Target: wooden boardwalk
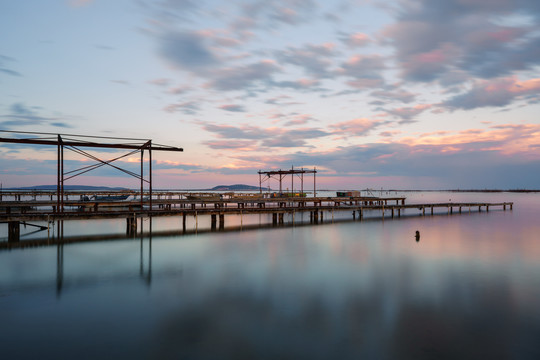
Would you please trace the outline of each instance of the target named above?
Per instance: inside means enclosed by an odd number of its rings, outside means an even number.
[[[478,202],[406,204],[404,197],[311,197],[286,197],[278,198],[262,197],[257,194],[219,194],[195,196],[191,193],[175,193],[167,192],[155,194],[150,208],[147,201],[141,204],[140,199],[126,201],[80,200],[88,194],[69,194],[64,203],[63,212],[56,208],[57,201],[51,198],[39,199],[45,196],[27,194],[23,197],[30,200],[18,200],[19,193],[9,195],[14,198],[9,200],[4,191],[4,200],[0,202],[0,223],[8,223],[8,242],[0,242],[0,248],[6,248],[11,243],[18,243],[20,239],[20,225],[32,222],[43,222],[47,224],[59,222],[58,230],[63,227],[63,221],[126,218],[126,234],[131,235],[137,234],[137,223],[149,217],[175,216],[182,217],[182,230],[186,230],[186,218],[190,216],[198,217],[210,216],[211,229],[224,229],[226,215],[272,214],[272,225],[284,224],[284,214],[291,214],[293,219],[295,213],[310,213],[310,223],[321,223],[325,216],[334,219],[334,214],[348,212],[353,219],[362,219],[367,211],[383,218],[388,217],[399,217],[406,211],[409,216],[414,209],[418,215],[433,215],[442,211],[449,214],[475,211],[489,211],[493,209],[513,210],[513,203],[509,202],[496,203]]]

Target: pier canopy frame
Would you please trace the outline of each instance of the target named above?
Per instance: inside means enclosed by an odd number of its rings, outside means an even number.
[[[56,212],[62,213],[64,209],[64,182],[78,176],[106,165],[116,169],[140,180],[141,211],[143,203],[144,184],[148,184],[149,194],[149,208],[152,209],[152,151],[166,151],[183,152],[183,148],[157,144],[153,144],[151,139],[146,139],[115,137],[95,136],[68,134],[61,134],[38,132],[31,132],[0,130],[0,133],[12,134],[12,137],[0,137],[0,143],[57,146],[57,203]],[[64,150],[69,150],[95,161],[93,165],[87,165],[71,171],[64,171]],[[140,152],[140,174],[131,171],[112,164],[113,162]],[[107,160],[103,160],[82,148],[93,148],[127,150],[127,153]],[[148,150],[148,178],[144,177],[144,150]]]
[[[304,191],[304,174],[313,174],[313,197],[316,197],[316,175],[317,171],[314,166],[313,170],[303,168],[295,169],[293,165],[290,170],[282,170],[258,171],[259,176],[260,194],[262,194],[262,184],[268,180],[269,183],[270,179],[277,179],[279,182],[279,193],[282,194],[283,192],[283,180],[287,175],[291,175],[291,193],[294,193],[294,176],[300,178],[301,190],[302,195]]]

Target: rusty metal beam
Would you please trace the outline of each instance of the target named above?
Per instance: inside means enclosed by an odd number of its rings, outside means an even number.
[[[183,148],[168,146],[153,146],[147,147],[146,143],[139,144],[133,144],[111,143],[112,144],[82,141],[64,140],[63,141],[57,140],[35,139],[0,138],[0,143],[32,144],[33,145],[50,145],[59,146],[60,144],[64,146],[75,146],[82,147],[101,148],[124,149],[137,150],[143,147],[150,150],[161,151],[166,151],[183,152]]]

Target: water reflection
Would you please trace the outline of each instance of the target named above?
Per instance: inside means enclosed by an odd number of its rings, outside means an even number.
[[[540,359],[540,246],[536,238],[540,228],[535,220],[535,216],[498,212],[460,216],[414,217],[382,221],[369,220],[331,224],[328,216],[323,226],[278,227],[238,232],[210,232],[197,235],[165,233],[151,220],[144,221],[138,236],[116,241],[69,244],[0,253],[0,310],[2,314],[0,345],[6,358],[76,358],[85,357],[264,359],[445,359]],[[22,345],[32,338],[32,347]]]
[[[141,231],[140,240],[140,250],[139,277],[150,287],[152,280],[152,219],[150,216],[149,221],[149,232],[147,237],[144,236],[144,232]],[[56,247],[56,295],[58,299],[61,296],[64,285],[64,249],[65,243],[58,243]],[[91,275],[88,275],[85,281],[78,280],[77,283],[84,284],[92,283]],[[141,228],[143,228],[145,222],[141,222]],[[145,242],[147,247],[147,251],[145,254]],[[122,278],[125,276],[118,276],[118,278]],[[110,281],[115,279],[109,278]],[[69,272],[67,276],[69,279]],[[96,279],[95,281],[100,281]]]

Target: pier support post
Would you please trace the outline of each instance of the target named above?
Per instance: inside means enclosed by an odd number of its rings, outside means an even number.
[[[279,223],[282,224],[284,223],[284,215],[283,213],[279,213]]]
[[[425,207],[422,207],[422,215],[425,216]]]
[[[186,227],[186,214],[184,211],[182,214],[182,228],[185,233]]]
[[[394,209],[392,206],[391,211],[391,217],[394,218]]]
[[[352,212],[353,220],[357,219],[356,218],[356,211],[354,211]]]
[[[276,225],[277,223],[277,213],[273,213],[272,216],[272,221],[273,225]]]
[[[217,215],[215,214],[211,214],[211,230],[215,230],[216,229],[217,219]]]
[[[128,236],[132,236],[136,234],[137,232],[137,219],[135,215],[134,215],[127,218],[126,219],[126,233]]]
[[[19,242],[20,240],[20,225],[19,221],[12,221],[8,222],[8,242],[10,243]]]
[[[219,214],[219,229],[224,229],[225,217],[225,215],[223,214]]]

